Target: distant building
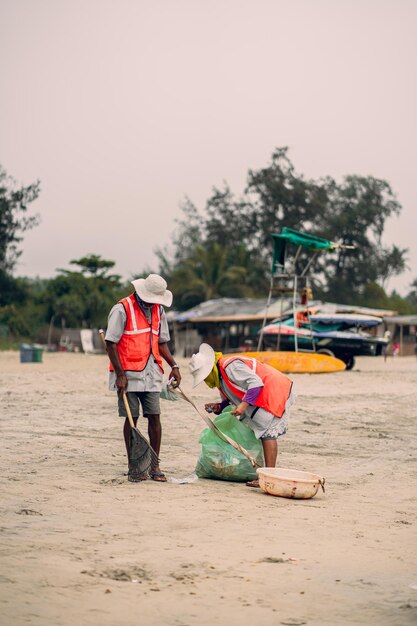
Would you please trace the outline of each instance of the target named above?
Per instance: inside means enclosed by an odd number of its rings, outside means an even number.
[[[188,357],[195,353],[202,342],[207,342],[217,351],[230,352],[256,349],[258,333],[263,324],[265,317],[265,300],[245,298],[220,298],[204,302],[184,312],[168,312],[168,319],[170,326],[172,341],[172,349],[180,356]],[[265,319],[269,322],[290,308],[290,301],[282,304],[271,303]]]
[[[391,334],[391,345],[399,344],[399,356],[407,356],[417,354],[417,315],[401,315],[399,316],[393,316],[384,318],[384,324],[386,328]]]
[[[167,314],[171,332],[171,342],[170,346],[176,355],[188,357],[197,351],[201,342],[208,342],[216,351],[231,352],[257,350],[258,334],[264,323],[268,323],[284,314],[293,311],[293,298],[280,298],[272,301],[266,310],[266,299],[240,298],[219,298],[204,302],[184,312],[171,311]],[[384,318],[395,315],[393,311],[314,301],[310,301],[308,306],[318,306],[330,313],[355,313],[367,315],[372,315]],[[382,325],[372,331],[382,336],[384,330]]]

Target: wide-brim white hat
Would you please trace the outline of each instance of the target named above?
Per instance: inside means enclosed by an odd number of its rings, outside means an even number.
[[[172,292],[167,289],[167,282],[159,275],[155,274],[151,274],[145,279],[141,278],[131,281],[139,297],[145,302],[153,304],[161,304],[168,307],[172,305],[173,296]]]
[[[210,373],[213,368],[215,361],[215,353],[212,347],[208,344],[202,343],[199,348],[199,352],[197,354],[193,354],[188,365],[193,378],[193,388],[200,384]]]

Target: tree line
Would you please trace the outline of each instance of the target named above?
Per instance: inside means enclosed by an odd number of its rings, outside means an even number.
[[[21,251],[19,247],[25,232],[39,224],[40,219],[38,215],[29,215],[29,205],[40,195],[40,181],[27,186],[18,186],[1,166],[0,168],[0,339],[3,334],[3,341],[7,346],[6,334],[16,338],[36,339],[42,327],[54,325],[58,326],[94,328],[105,326],[108,312],[113,304],[127,293],[131,286],[118,275],[111,272],[116,262],[112,260],[107,260],[96,254],[89,254],[79,259],[70,260],[70,265],[74,266],[74,270],[57,269],[54,277],[50,279],[35,279],[13,276]]]
[[[218,297],[266,297],[271,271],[272,241],[271,233],[279,233],[284,225],[355,249],[341,248],[319,255],[311,273],[314,298],[348,304],[394,309],[402,313],[417,312],[417,278],[413,281],[405,298],[386,291],[389,278],[402,274],[407,266],[407,250],[394,245],[388,246],[382,243],[386,220],[400,214],[401,206],[388,182],[370,176],[348,175],[339,183],[329,176],[315,181],[297,173],[289,157],[287,147],[274,150],[269,165],[257,170],[249,170],[246,187],[239,197],[234,195],[226,183],[221,189],[214,187],[202,211],[188,199],[184,201],[171,245],[156,250],[159,267],[154,269],[164,276],[174,294],[175,309],[184,310],[205,300]],[[0,166],[0,326],[16,337],[36,338],[41,326],[54,324],[92,328],[105,325],[112,304],[131,291],[130,283],[111,271],[116,262],[94,254],[71,260],[74,270],[57,269],[57,275],[50,279],[34,279],[15,277],[14,273],[21,252],[19,248],[25,232],[39,223],[39,215],[29,215],[28,207],[40,194],[40,181],[21,187]],[[306,262],[302,254],[295,264],[301,266]]]
[[[410,287],[410,292],[404,300],[395,293],[388,296],[386,289],[389,279],[402,273],[407,267],[407,250],[396,245],[386,246],[382,240],[387,219],[400,213],[401,207],[387,181],[368,176],[349,175],[339,183],[329,176],[318,180],[306,179],[296,171],[289,157],[287,148],[279,148],[272,154],[271,163],[259,170],[248,170],[246,189],[237,198],[226,184],[222,189],[214,188],[202,212],[188,199],[182,205],[183,216],[178,223],[171,247],[157,249],[161,270],[174,292],[177,308],[187,308],[209,298],[219,296],[246,296],[263,297],[267,293],[271,271],[272,241],[271,233],[279,233],[284,226],[324,238],[355,249],[341,248],[319,256],[310,275],[315,298],[347,304],[391,308],[406,312],[416,305],[417,278]],[[297,268],[304,267],[307,252],[298,257]]]

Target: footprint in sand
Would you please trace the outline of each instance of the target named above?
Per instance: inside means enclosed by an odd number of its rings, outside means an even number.
[[[100,571],[94,570],[82,570],[80,574],[85,574],[93,577],[104,578],[108,578],[112,580],[123,582],[136,582],[149,581],[150,579],[148,572],[144,568],[136,566],[123,568],[109,569]]]
[[[29,509],[24,508],[17,511],[16,510],[16,514],[23,515],[29,515],[42,516],[43,514],[37,511]]]
[[[126,482],[127,481],[123,478],[113,478],[109,479],[103,479],[99,481],[99,484],[104,485],[116,485],[125,484]]]

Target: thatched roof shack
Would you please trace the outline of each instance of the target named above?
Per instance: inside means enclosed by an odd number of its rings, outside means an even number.
[[[168,315],[175,352],[177,355],[188,357],[198,350],[200,343],[204,341],[210,344],[216,350],[231,352],[256,347],[258,330],[262,327],[265,316],[265,300],[245,298],[221,298],[204,302],[184,312],[170,312]],[[289,309],[291,305],[289,301],[284,303],[278,302],[272,303],[266,315],[267,321],[271,321]]]

